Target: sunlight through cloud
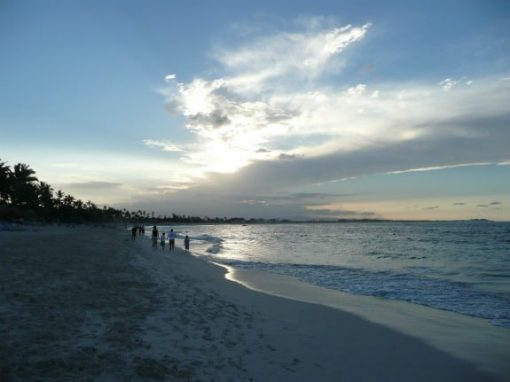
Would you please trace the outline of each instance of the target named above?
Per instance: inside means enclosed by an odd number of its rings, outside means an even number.
[[[148,138],[143,142],[148,146],[166,151],[183,152],[179,160],[194,177],[203,178],[212,173],[232,174],[251,164],[272,161],[306,160],[335,155],[368,152],[371,147],[379,148],[385,145],[412,142],[456,139],[476,139],[490,135],[490,128],[468,122],[505,114],[506,105],[510,103],[509,83],[495,78],[480,78],[474,80],[447,78],[439,82],[404,83],[380,82],[375,85],[367,83],[339,83],[335,86],[323,85],[333,67],[337,74],[345,65],[344,51],[363,39],[372,27],[369,23],[361,26],[349,25],[320,30],[316,29],[292,33],[284,32],[257,38],[236,49],[216,50],[215,55],[223,76],[211,79],[199,76],[188,82],[177,82],[172,74],[171,80],[161,92],[165,97],[167,109],[173,114],[185,118],[185,126],[194,136],[194,142],[183,145]],[[388,172],[393,173],[478,164],[482,161],[466,157],[458,162],[423,166],[410,169],[404,163]],[[335,179],[333,174],[328,180],[325,170],[323,182]]]

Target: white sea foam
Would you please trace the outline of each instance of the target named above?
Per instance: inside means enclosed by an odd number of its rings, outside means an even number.
[[[488,319],[494,324],[510,328],[510,223],[471,222],[427,223],[383,223],[299,224],[257,225],[242,226],[230,225],[180,227],[179,231],[188,230],[192,240],[192,252],[213,261],[247,269],[254,269],[292,276],[310,284],[351,293],[404,301]]]

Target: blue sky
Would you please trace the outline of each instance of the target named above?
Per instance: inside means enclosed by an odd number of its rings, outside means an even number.
[[[40,179],[81,198],[128,208],[214,216],[292,217],[374,217],[412,219],[450,219],[483,218],[510,220],[510,15],[510,4],[506,1],[213,1],[4,1],[0,1],[0,158],[10,163],[25,162],[37,170]]]

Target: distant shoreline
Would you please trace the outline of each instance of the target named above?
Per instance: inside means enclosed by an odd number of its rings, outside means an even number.
[[[484,219],[446,220],[403,220],[381,219],[353,219],[325,220],[304,220],[252,219],[254,220],[234,221],[209,221],[205,220],[200,222],[162,221],[144,221],[134,222],[130,221],[98,222],[71,222],[31,220],[20,220],[16,221],[8,220],[0,220],[0,231],[16,229],[15,227],[32,226],[78,226],[111,227],[141,225],[150,226],[154,225],[159,226],[203,225],[269,225],[273,224],[277,225],[286,224],[357,224],[368,223],[372,224],[385,223],[504,223],[510,223],[510,221],[500,221]]]

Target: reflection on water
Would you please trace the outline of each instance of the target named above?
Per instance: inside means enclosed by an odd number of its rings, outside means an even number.
[[[218,225],[177,226],[173,228],[180,232],[179,246],[186,232],[191,236],[191,249],[194,254],[206,257],[214,261],[242,268],[257,269],[293,276],[312,284],[353,293],[377,296],[390,299],[403,300],[480,317],[490,318],[494,323],[510,327],[510,223],[474,222],[434,222],[406,223],[382,222],[377,223],[299,224]]]

